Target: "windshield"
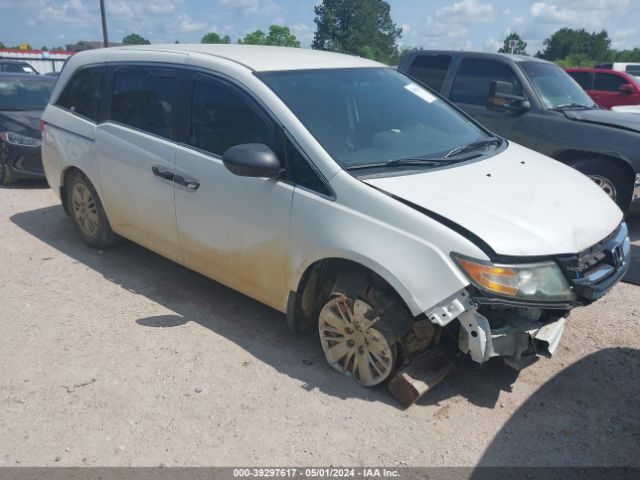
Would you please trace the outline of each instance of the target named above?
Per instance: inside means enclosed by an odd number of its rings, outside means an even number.
[[[581,107],[596,108],[596,105],[577,82],[574,81],[564,70],[557,66],[552,64],[537,62],[522,62],[520,64],[547,108],[551,109],[562,107]]]
[[[0,65],[0,71],[8,73],[21,73],[38,74],[32,66],[25,62],[2,62]]]
[[[355,68],[271,72],[259,74],[260,78],[278,95],[323,147],[334,159],[347,168],[359,165],[381,163],[393,160],[416,157],[442,157],[457,147],[481,140],[492,138],[470,121],[437,97],[402,74],[390,68]]]
[[[0,110],[44,110],[56,80],[41,77],[29,78],[26,76],[21,78],[4,78],[0,77]]]

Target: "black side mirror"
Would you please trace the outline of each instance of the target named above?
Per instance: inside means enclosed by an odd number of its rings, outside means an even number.
[[[524,96],[514,95],[513,92],[513,83],[502,81],[492,81],[490,85],[487,101],[487,108],[492,110],[506,112],[506,111],[515,112],[522,112],[530,109],[531,107],[530,103]]]
[[[224,152],[222,158],[224,164],[227,169],[236,175],[250,177],[272,177],[276,175],[280,172],[281,168],[280,162],[276,155],[267,145],[261,144],[239,144],[231,147]]]

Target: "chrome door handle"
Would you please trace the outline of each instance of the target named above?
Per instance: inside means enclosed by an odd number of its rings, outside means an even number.
[[[200,183],[194,180],[185,180],[183,176],[175,175],[174,174],[173,179],[175,183],[186,188],[194,191],[198,189],[200,185]]]
[[[173,180],[174,178],[174,174],[168,170],[162,167],[156,166],[152,166],[152,171],[154,175],[167,180]]]

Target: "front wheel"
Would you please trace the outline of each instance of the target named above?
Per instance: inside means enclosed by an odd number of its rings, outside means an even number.
[[[619,166],[611,161],[607,161],[594,158],[587,158],[575,162],[572,166],[590,178],[625,212],[629,207],[633,191],[633,181],[625,171]]]
[[[361,299],[353,299],[343,295],[331,297],[321,310],[319,316],[319,331],[321,344],[327,361],[333,368],[343,374],[351,377],[363,386],[368,387],[382,383],[388,378],[394,369],[396,359],[394,343],[386,338],[378,329],[374,328],[378,318],[370,319],[373,308]]]
[[[0,155],[0,185],[10,185],[16,182],[12,177],[10,168],[5,159]]]

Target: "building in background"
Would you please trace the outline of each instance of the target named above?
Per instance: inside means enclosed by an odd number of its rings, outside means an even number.
[[[103,41],[79,41],[74,44],[67,44],[66,49],[70,52],[77,52],[101,48],[103,47]],[[110,47],[120,46],[124,45],[121,43],[109,42]]]

